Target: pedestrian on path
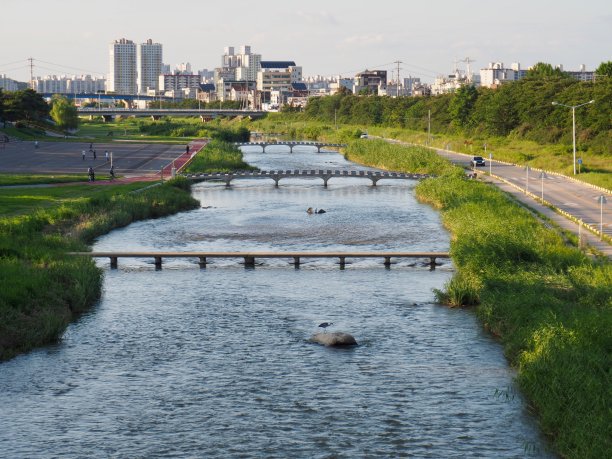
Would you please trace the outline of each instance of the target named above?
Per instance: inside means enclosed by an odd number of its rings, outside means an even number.
[[[105,155],[105,159],[107,163],[109,159],[109,155],[107,150],[106,149],[104,153]]]
[[[96,150],[93,150],[93,158],[95,161],[97,157],[96,154]]]
[[[82,159],[84,162],[86,154],[85,150],[82,150]]]
[[[109,172],[111,182],[112,181],[115,179],[114,166],[111,166]]]
[[[188,144],[186,147],[186,153],[190,153],[189,152],[190,149]]]
[[[90,183],[95,181],[95,173],[92,167],[90,166],[88,169],[88,173]]]

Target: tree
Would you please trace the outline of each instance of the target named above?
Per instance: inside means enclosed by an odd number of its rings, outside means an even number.
[[[554,68],[551,64],[539,62],[532,67],[528,70],[526,77],[529,78],[538,78],[561,77],[567,77],[567,74],[559,68]]]
[[[52,101],[51,109],[50,113],[51,117],[59,128],[64,129],[75,129],[78,127],[79,121],[77,110],[73,102],[64,96],[54,95]]]
[[[472,111],[478,97],[478,93],[475,87],[471,85],[463,85],[454,94],[454,96],[450,102],[448,109],[449,114],[451,117],[452,123],[460,127],[464,127],[468,125]]]
[[[31,89],[26,89],[6,94],[4,107],[6,120],[11,121],[28,120],[26,121],[40,120],[46,118],[49,114],[49,106],[42,97],[41,95]]]
[[[612,61],[608,61],[606,62],[602,62],[596,70],[595,73],[598,77],[603,76],[612,77]]]

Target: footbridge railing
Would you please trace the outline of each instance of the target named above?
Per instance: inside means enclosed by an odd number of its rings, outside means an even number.
[[[210,259],[221,258],[234,258],[243,259],[244,266],[254,268],[256,259],[279,258],[292,260],[295,268],[299,268],[302,259],[307,258],[313,259],[320,258],[335,258],[339,260],[340,270],[345,268],[347,259],[379,258],[383,260],[383,264],[386,268],[390,268],[393,259],[404,258],[426,259],[431,270],[435,269],[437,259],[450,257],[448,252],[121,252],[73,252],[69,255],[97,258],[110,258],[110,268],[117,269],[119,258],[145,258],[154,259],[155,269],[161,269],[163,258],[197,258],[200,268],[205,268]]]
[[[332,148],[343,148],[347,146],[347,144],[337,143],[318,142],[312,141],[262,141],[260,142],[238,142],[234,144],[238,147],[247,146],[261,146],[264,153],[265,153],[268,146],[289,146],[291,154],[293,152],[293,148],[297,146],[308,146],[317,148],[317,152],[320,153],[321,149],[325,147]]]
[[[230,186],[231,182],[236,179],[244,179],[267,178],[274,180],[276,186],[278,186],[280,180],[284,178],[321,178],[325,187],[327,187],[328,181],[332,178],[366,178],[372,181],[372,185],[376,186],[377,182],[383,179],[398,180],[407,180],[405,179],[418,180],[433,177],[432,175],[426,174],[416,174],[392,172],[386,172],[366,170],[352,171],[342,170],[316,170],[300,170],[238,171],[226,173],[219,172],[219,173],[186,174],[182,175],[190,180],[197,181],[220,181],[225,182],[226,186]]]

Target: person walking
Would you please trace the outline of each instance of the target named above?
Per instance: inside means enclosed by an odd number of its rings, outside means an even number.
[[[111,182],[112,181],[115,179],[114,166],[111,165],[109,172]]]
[[[89,182],[93,182],[94,180],[94,171],[92,167],[91,166],[88,168],[88,172]]]
[[[107,150],[106,149],[104,153],[105,155],[105,159],[107,163],[109,159],[109,155]]]
[[[85,150],[82,150],[82,159],[84,162],[86,154]]]
[[[97,157],[96,154],[96,150],[93,150],[93,158],[95,161]]]
[[[34,143],[35,149],[38,149],[39,148],[39,144],[38,141],[35,141]]]

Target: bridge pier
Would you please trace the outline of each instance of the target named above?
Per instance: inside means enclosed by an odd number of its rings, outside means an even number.
[[[385,257],[384,266],[388,269],[390,268],[391,264],[391,257]]]
[[[322,178],[324,182],[324,187],[327,188],[328,184],[328,180],[332,177],[330,176],[324,175],[320,178]]]
[[[290,148],[290,153],[293,153],[293,147],[295,146],[290,144],[289,146]]]
[[[317,153],[320,153],[321,151],[321,147],[319,144],[317,147]]]
[[[434,271],[435,269],[435,262],[436,258],[434,257],[430,257],[430,271]]]
[[[200,256],[199,259],[199,267],[203,269],[206,268],[207,262],[206,257],[204,256]]]
[[[151,115],[152,122],[153,121],[157,121],[162,117],[159,115]]]
[[[113,115],[102,115],[103,121],[106,122],[112,122],[113,120]]]
[[[381,177],[369,176],[370,180],[371,179],[373,186],[377,186],[377,182],[380,178]]]
[[[274,175],[270,177],[275,181],[275,187],[277,187],[279,186],[279,182],[281,177],[278,175]]]
[[[341,256],[340,258],[339,256],[339,260],[340,268],[341,270],[345,269],[345,257]]]
[[[233,175],[229,175],[224,178],[224,179],[226,186],[226,187],[230,187],[230,184],[232,180],[234,177]]]
[[[111,256],[110,259],[110,268],[113,269],[117,269],[118,265],[117,257],[115,256]]]
[[[293,257],[294,261],[294,265],[295,269],[299,269],[300,267],[300,257],[296,256]]]
[[[244,259],[244,264],[245,268],[254,268],[255,266],[255,258],[252,256],[245,256]]]
[[[161,270],[162,268],[162,257],[160,256],[156,256],[154,257],[155,261],[155,269],[157,270]]]

